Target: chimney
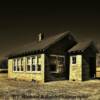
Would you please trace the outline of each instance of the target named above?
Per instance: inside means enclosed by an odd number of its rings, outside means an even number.
[[[39,33],[38,36],[38,40],[39,42],[43,40],[44,38],[44,33]]]

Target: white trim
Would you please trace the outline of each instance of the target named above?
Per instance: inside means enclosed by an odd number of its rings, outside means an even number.
[[[63,55],[52,55],[54,54],[50,55],[50,57],[55,57],[57,59],[60,57],[64,58],[64,67],[65,65],[65,56]],[[56,65],[56,71],[50,71],[50,73],[59,73],[58,69],[57,71],[58,62],[57,60]]]
[[[53,54],[49,55],[52,56],[56,57],[54,56],[59,57],[57,56],[62,57],[66,57],[63,55],[58,55]]]
[[[13,61],[16,59],[16,71],[14,71],[14,61],[13,63],[13,67],[12,65],[13,70],[12,68],[13,72],[21,72],[34,73],[41,73],[42,69],[41,67],[41,70],[39,71],[37,70],[38,66],[37,68],[38,62],[37,64],[38,58],[39,55],[41,58],[41,54],[36,54],[38,55],[32,55],[20,57],[14,58]],[[35,71],[32,71],[32,58],[35,57],[35,64],[34,62],[35,67]],[[30,71],[27,71],[27,65],[31,65],[30,66]],[[29,64],[27,62],[27,58],[29,57],[30,58],[29,61],[30,59]],[[23,71],[21,70],[21,66],[23,66]],[[21,62],[21,59],[23,59],[23,62]],[[19,65],[19,71],[17,70],[18,68]],[[18,58],[20,61],[18,63]],[[24,65],[23,63],[24,61]],[[40,66],[42,67],[42,65]],[[40,63],[41,65],[41,62]]]

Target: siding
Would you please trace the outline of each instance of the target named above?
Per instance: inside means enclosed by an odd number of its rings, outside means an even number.
[[[35,80],[42,83],[44,82],[44,73],[45,59],[45,54],[41,54],[41,63],[42,67],[41,65],[41,71],[39,72],[25,72],[27,71],[19,72],[14,72],[12,68],[13,68],[13,62],[14,64],[13,59],[9,59],[8,62],[8,78],[13,79],[25,80],[30,81]],[[25,61],[24,64],[26,63]]]
[[[70,73],[69,80],[73,80],[80,81],[82,80],[82,55],[76,55],[76,64],[72,64],[72,56],[70,56]]]
[[[96,77],[99,78],[100,78],[100,54],[99,52],[96,56]]]

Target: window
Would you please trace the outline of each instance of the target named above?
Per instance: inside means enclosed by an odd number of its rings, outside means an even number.
[[[35,71],[36,67],[35,65],[32,65],[32,71]]]
[[[17,71],[17,59],[14,59],[13,71]]]
[[[30,65],[27,65],[27,71],[28,71],[32,70],[30,69]]]
[[[14,71],[24,71],[24,58],[16,58],[15,60],[14,58],[13,70]]]
[[[17,67],[17,71],[20,71],[20,67],[18,65]]]
[[[72,59],[72,64],[76,64],[76,56],[73,56]]]
[[[52,56],[51,54],[50,59],[50,71],[52,72],[63,73],[64,71],[64,65],[65,65],[64,61],[65,59],[64,58],[66,57],[58,55],[54,55]]]
[[[62,72],[60,73],[64,72],[64,57],[59,57],[58,55],[58,72]]]
[[[20,67],[21,63],[20,61],[21,61],[19,57],[17,60],[17,71],[20,71]]]
[[[41,56],[39,54],[37,57],[37,71],[41,71]]]
[[[32,62],[31,61],[30,57],[27,57],[27,63],[28,65]]]
[[[36,57],[34,55],[32,58],[32,71],[35,71],[36,69]]]
[[[31,57],[27,57],[27,71],[31,71]]]
[[[50,64],[50,71],[56,71],[56,64]]]
[[[64,57],[58,57],[58,64],[60,65],[64,64]]]
[[[21,58],[21,71],[24,71],[24,60],[25,59]]]
[[[32,64],[35,64],[36,60],[35,57],[36,56],[32,57]]]
[[[50,71],[53,72],[57,71],[57,60],[56,56],[50,56]]]

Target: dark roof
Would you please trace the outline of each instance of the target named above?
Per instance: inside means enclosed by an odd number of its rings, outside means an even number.
[[[30,51],[34,52],[38,50],[42,50],[46,49],[50,46],[56,42],[60,40],[64,37],[69,34],[71,34],[71,32],[69,31],[64,32],[59,34],[53,35],[55,36],[51,36],[47,38],[46,38],[39,42],[40,41],[33,41],[33,42],[23,46],[20,48],[14,51],[10,54],[8,55],[10,56],[17,55],[18,53],[18,55],[22,53],[32,52]]]
[[[80,42],[78,43],[73,47],[69,50],[68,49],[69,54],[71,52],[79,51],[84,52],[84,50],[86,50],[91,44],[95,47],[96,51],[97,52],[98,52],[97,48],[95,46],[93,41],[87,41],[83,42]]]

